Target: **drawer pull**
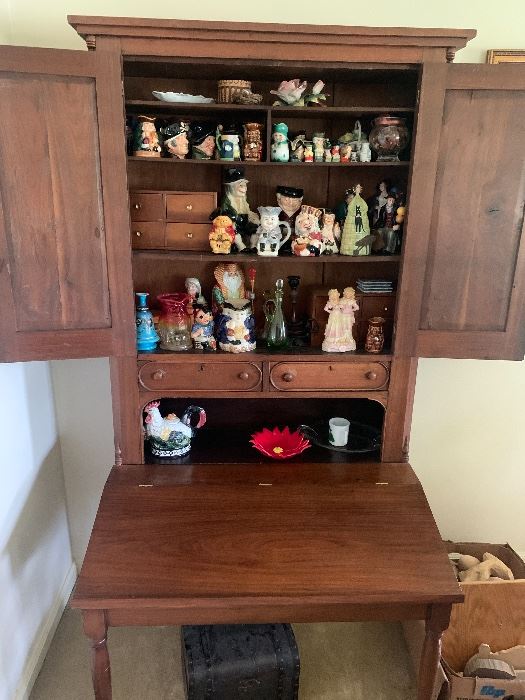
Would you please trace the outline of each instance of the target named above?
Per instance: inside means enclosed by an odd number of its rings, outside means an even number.
[[[294,378],[294,374],[290,372],[286,372],[282,375],[282,379],[286,382],[292,382]]]
[[[365,377],[370,380],[372,380],[372,381],[377,379],[377,373],[373,371],[368,371],[367,373],[366,371]]]
[[[238,374],[238,378],[244,381],[246,381],[249,379],[249,375],[248,372],[244,371],[243,371]]]
[[[135,203],[133,206],[134,209],[136,210],[140,210],[141,208],[141,204],[139,203]]]
[[[186,206],[186,210],[188,211],[192,211],[193,209],[193,205],[191,204],[187,204]]]
[[[136,237],[141,237],[142,235],[141,231],[135,231],[134,233]]]
[[[155,380],[161,380],[165,377],[166,373],[164,370],[160,369],[157,370],[152,373],[152,378]]]
[[[192,239],[193,238],[193,234],[192,232],[188,232],[187,231],[186,236],[188,239]]]

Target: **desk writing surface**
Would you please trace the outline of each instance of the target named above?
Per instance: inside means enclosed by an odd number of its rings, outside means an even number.
[[[167,607],[185,602],[197,606],[200,600],[221,604],[265,601],[364,605],[452,603],[463,600],[423,491],[410,465],[369,463],[337,464],[301,464],[271,463],[260,465],[157,465],[116,467],[112,471],[104,489],[88,549],[72,602],[75,607],[114,607],[164,602]]]

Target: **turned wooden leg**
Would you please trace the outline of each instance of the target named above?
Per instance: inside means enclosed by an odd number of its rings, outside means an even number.
[[[94,692],[96,700],[111,700],[112,696],[110,666],[109,654],[107,648],[107,627],[104,610],[82,610],[84,632],[90,641],[91,651],[91,667]]]
[[[417,700],[431,700],[434,685],[439,663],[441,651],[441,640],[443,632],[447,629],[450,619],[451,609],[450,605],[434,605],[429,607],[426,622],[426,633],[420,662],[419,673]]]

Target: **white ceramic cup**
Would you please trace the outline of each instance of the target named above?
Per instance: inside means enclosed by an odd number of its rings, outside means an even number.
[[[334,446],[341,447],[347,444],[348,440],[350,421],[344,418],[338,417],[334,417],[329,420],[329,443]]]

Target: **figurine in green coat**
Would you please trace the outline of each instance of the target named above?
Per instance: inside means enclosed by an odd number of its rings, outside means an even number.
[[[369,255],[371,250],[371,245],[373,238],[370,233],[368,214],[368,205],[361,195],[363,189],[361,184],[357,184],[351,189],[354,195],[349,203],[341,239],[340,254],[345,255],[356,256]]]

